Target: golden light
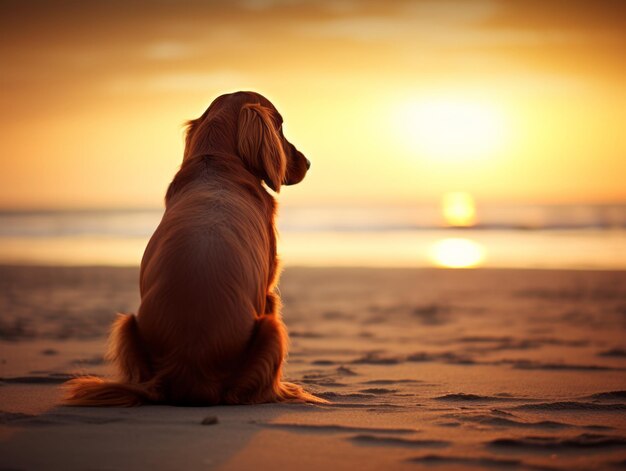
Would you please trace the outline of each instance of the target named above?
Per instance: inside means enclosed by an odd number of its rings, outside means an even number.
[[[447,238],[439,241],[432,246],[430,253],[430,258],[436,266],[448,268],[470,268],[479,266],[484,262],[486,255],[485,249],[479,244],[471,240],[462,238]]]
[[[463,192],[451,192],[446,194],[445,194],[442,200],[442,210],[444,218],[447,224],[451,226],[462,227],[466,227],[474,225],[476,222],[476,211],[474,199],[469,193]]]
[[[425,158],[439,160],[452,161],[489,157],[497,150],[503,141],[504,125],[504,117],[496,107],[486,103],[448,99],[432,99],[423,101],[405,102],[396,113],[398,129],[412,151]]]

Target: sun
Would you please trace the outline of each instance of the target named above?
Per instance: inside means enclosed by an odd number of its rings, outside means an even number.
[[[405,101],[394,110],[396,127],[411,152],[425,158],[446,161],[456,161],[492,157],[502,144],[504,131],[504,117],[502,112],[493,104],[458,99],[432,98],[413,101]]]
[[[471,194],[464,192],[449,192],[444,195],[442,199],[442,211],[443,217],[447,225],[455,227],[466,227],[473,226],[477,221],[474,199]]]

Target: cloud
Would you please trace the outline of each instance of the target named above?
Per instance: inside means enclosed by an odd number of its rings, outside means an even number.
[[[192,51],[188,44],[179,41],[171,40],[163,40],[161,41],[155,42],[148,45],[145,52],[146,57],[150,59],[161,60],[179,59],[188,57]]]
[[[282,7],[288,6],[292,6],[300,4],[306,3],[306,0],[241,0],[237,3],[245,9],[254,11],[269,10]]]
[[[140,77],[135,76],[114,78],[106,83],[106,88],[112,93],[186,93],[203,92],[211,88],[226,89],[242,88],[241,85],[249,82],[248,78],[240,72],[224,69],[206,72],[190,71],[171,73],[161,73]]]
[[[407,45],[416,48],[422,47],[427,43],[431,45],[473,47],[542,46],[556,44],[573,44],[582,42],[581,31],[559,28],[557,24],[542,29],[532,28],[521,20],[513,21],[508,25],[505,19],[507,15],[504,3],[493,0],[460,1],[456,0],[425,0],[417,2],[400,2],[389,4],[388,9],[367,13],[361,12],[349,15],[308,19],[303,19],[292,27],[294,33],[310,37],[334,39],[343,39],[366,42],[396,42],[395,46],[401,48]],[[523,16],[521,11],[518,16]]]

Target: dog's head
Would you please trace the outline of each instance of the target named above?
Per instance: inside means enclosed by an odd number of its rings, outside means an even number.
[[[272,103],[260,94],[253,92],[238,92],[217,97],[201,117],[189,122],[186,140],[185,159],[200,153],[222,152],[233,153],[239,156],[248,170],[263,181],[276,192],[280,191],[281,184],[290,185],[301,182],[310,166],[308,159],[285,138],[282,127],[283,119]]]

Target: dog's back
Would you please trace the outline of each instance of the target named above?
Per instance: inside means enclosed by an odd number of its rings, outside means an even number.
[[[263,289],[268,282],[271,265],[274,261],[270,249],[274,235],[263,202],[240,193],[241,189],[231,184],[225,175],[214,176],[214,182],[201,181],[198,187],[194,184],[171,199],[161,222],[148,245],[142,261],[140,282],[142,298],[138,319],[139,330],[164,381],[181,390],[181,395],[195,383],[224,383],[229,373],[237,370],[253,332],[256,318],[264,314],[266,295]]]

